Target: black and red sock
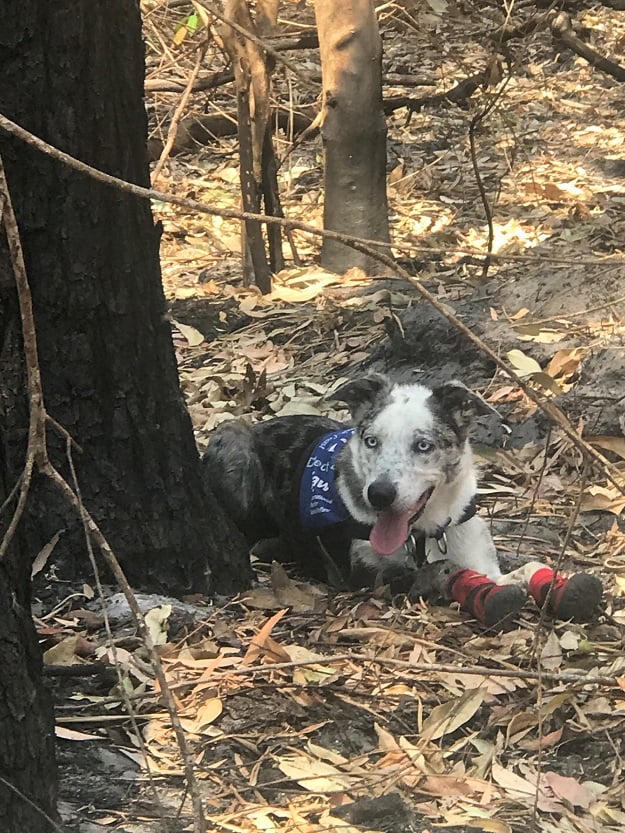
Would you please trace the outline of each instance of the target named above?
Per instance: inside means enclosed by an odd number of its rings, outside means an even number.
[[[498,585],[484,575],[475,571],[467,569],[460,569],[452,573],[446,583],[446,592],[456,601],[460,603],[461,607],[489,628],[505,629],[510,626],[513,619],[523,606],[527,598],[526,592],[519,585]]]
[[[541,608],[547,603],[546,611],[549,615],[559,619],[571,619],[581,622],[592,621],[601,602],[603,589],[600,580],[587,573],[577,573],[568,579],[545,566],[537,570],[531,577],[528,583],[529,593]]]

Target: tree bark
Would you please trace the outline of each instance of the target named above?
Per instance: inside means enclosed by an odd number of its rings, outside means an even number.
[[[243,212],[261,214],[262,181],[258,146],[258,128],[260,123],[264,132],[268,114],[268,101],[265,89],[257,100],[256,89],[263,76],[263,63],[258,46],[228,24],[224,24],[222,31],[223,41],[233,64],[237,103],[241,191]],[[267,259],[261,225],[258,221],[246,220],[242,226],[242,246],[244,281],[249,285],[254,281],[263,294],[271,293],[271,271]],[[233,21],[246,30],[255,34],[255,26],[246,0],[228,0],[225,6],[226,18]]]
[[[181,396],[158,260],[159,232],[153,221],[149,205],[75,172],[9,137],[0,137],[0,145],[20,227],[33,296],[43,383],[48,413],[69,431],[80,448],[72,452],[83,501],[110,541],[134,585],[178,594],[192,590],[231,592],[247,585],[251,574],[244,545],[205,491],[190,422]],[[27,129],[97,168],[147,186],[149,182],[145,145],[147,128],[143,99],[143,61],[138,4],[132,0],[112,0],[108,3],[28,0],[5,8],[0,69],[0,110]],[[5,403],[0,416],[0,471],[8,490],[19,477],[24,459],[26,420],[19,320],[10,267],[0,245],[0,393]],[[48,484],[37,478],[20,530],[19,547],[32,558],[60,529],[62,533],[53,555],[68,576],[89,578],[82,525]],[[48,438],[52,460],[71,484],[72,478],[64,440],[52,430]]]
[[[370,240],[388,242],[389,236],[386,185],[386,125],[382,101],[381,42],[372,0],[351,0],[347,3],[336,0],[316,0],[315,9],[320,47],[323,83],[321,132],[324,146],[325,182],[324,228]],[[340,273],[353,266],[358,266],[371,274],[378,270],[375,260],[336,241],[325,239],[322,246],[321,260],[323,267]]]
[[[191,426],[180,392],[158,261],[159,236],[147,204],[80,175],[12,138],[0,134],[0,145],[18,221],[33,298],[43,386],[48,413],[69,431],[78,445],[71,452],[83,501],[101,527],[135,585],[176,594],[191,590],[233,591],[249,584],[250,570],[245,544],[223,517],[211,495],[206,495]],[[34,133],[96,167],[143,185],[149,184],[145,145],[147,129],[143,99],[143,54],[138,4],[133,0],[95,4],[87,0],[26,0],[19,4],[5,4],[0,51],[0,111]],[[30,613],[30,562],[45,543],[62,533],[52,557],[67,576],[90,581],[84,533],[77,517],[44,477],[34,479],[27,506],[7,556],[0,563],[0,829],[5,833],[47,833],[52,830],[56,789],[52,715],[41,682],[41,663]],[[0,507],[9,495],[23,471],[28,421],[20,320],[15,285],[4,236],[0,234]],[[63,437],[49,429],[48,443],[51,459],[70,483],[74,482]],[[13,499],[0,514],[0,541],[16,507]]]
[[[158,262],[159,235],[147,203],[119,193],[71,170],[3,134],[0,146],[17,215],[33,297],[43,385],[48,412],[70,432],[78,445],[71,453],[84,503],[98,521],[135,585],[178,593],[192,589],[229,591],[246,586],[251,575],[245,546],[205,492],[189,419],[180,393]],[[5,4],[0,52],[0,111],[35,133],[94,166],[144,185],[149,183],[145,148],[146,124],[142,90],[143,55],[138,4],[132,0],[95,4],[85,0],[27,0],[20,4]],[[0,567],[0,824],[3,833],[48,833],[52,828],[56,788],[51,710],[41,684],[41,663],[30,613],[30,561],[59,530],[63,533],[52,556],[69,576],[90,580],[83,530],[75,514],[44,477],[35,477],[18,533]],[[20,322],[15,285],[4,237],[0,234],[0,506],[7,499],[23,470],[28,420]],[[73,480],[63,437],[51,429],[48,442],[51,458],[71,484]],[[0,515],[0,539],[15,507],[13,499]]]
[[[26,559],[16,560],[11,552],[0,564],[0,739],[0,829],[5,833],[51,833],[53,827],[49,819],[56,818],[56,769],[54,753],[53,716],[48,697],[41,682],[41,659],[30,613],[29,584],[29,571]],[[5,498],[0,485],[0,503]]]

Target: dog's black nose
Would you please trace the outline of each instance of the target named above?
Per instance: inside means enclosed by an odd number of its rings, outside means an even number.
[[[382,510],[390,507],[395,499],[397,491],[392,482],[388,480],[376,480],[368,487],[367,494],[369,501],[374,509],[378,510]]]

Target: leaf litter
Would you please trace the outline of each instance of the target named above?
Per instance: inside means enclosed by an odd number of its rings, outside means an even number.
[[[567,540],[567,566],[599,570],[606,588],[606,615],[588,625],[539,623],[535,610],[523,611],[510,634],[484,635],[454,607],[391,603],[384,592],[343,594],[296,579],[281,567],[257,565],[259,582],[239,599],[184,611],[172,600],[154,599],[151,626],[190,746],[210,828],[234,831],[398,831],[435,829],[510,831],[525,829],[536,817],[536,830],[580,832],[622,829],[625,819],[622,763],[625,722],[625,534],[620,523],[625,500],[615,487],[591,471],[583,481],[580,453],[554,428],[548,444],[536,430],[515,447],[476,446],[483,472],[481,499],[503,556],[530,555],[554,564],[582,487],[581,517]],[[623,349],[622,307],[610,301],[623,264],[579,265],[586,258],[619,253],[624,233],[622,183],[603,172],[622,146],[621,88],[576,60],[556,59],[544,32],[523,43],[524,73],[514,74],[479,146],[479,166],[496,206],[494,252],[537,257],[490,266],[499,288],[488,295],[489,333],[519,372],[548,396],[571,395],[584,403],[579,426],[625,475],[624,427],[594,425],[587,396],[588,368],[605,347]],[[356,271],[337,277],[313,265],[317,243],[294,233],[302,265],[283,270],[268,298],[241,283],[239,224],[229,219],[196,215],[161,203],[163,282],[172,308],[172,329],[181,379],[200,450],[218,423],[234,417],[255,420],[293,412],[346,417],[326,396],[348,374],[370,366],[370,357],[405,330],[405,314],[420,306],[411,285],[393,278],[369,279]],[[109,829],[156,830],[158,816],[146,783],[148,768],[167,814],[191,818],[181,782],[184,767],[147,658],[132,629],[116,623],[113,651],[85,590],[38,622],[51,666],[96,662],[122,675],[81,685],[57,710],[61,760],[91,819]],[[465,252],[483,252],[487,237],[465,135],[474,110],[449,107],[415,112],[409,125],[402,109],[389,116],[390,142],[398,158],[389,186],[395,244],[452,309],[479,284],[479,272]],[[457,22],[468,14],[475,32],[482,31],[494,8],[427,0],[412,11],[418,24],[396,37],[393,28],[406,14],[392,5],[381,13],[387,72],[406,66],[419,77],[429,72],[441,91],[469,74],[489,56],[483,41]],[[167,190],[225,207],[238,206],[238,170],[232,160],[235,141],[224,136],[214,148],[200,147],[170,159]],[[321,225],[321,171],[315,148],[303,143],[280,171],[286,215]],[[485,399],[503,410],[513,429],[537,418],[534,404],[497,373],[482,387]],[[96,747],[118,755],[110,770],[124,785],[123,796],[99,791],[66,749]],[[621,19],[605,8],[586,11],[580,18],[611,45],[623,38]],[[148,37],[150,77],[178,73],[186,58],[172,65]],[[146,3],[166,38],[175,41],[172,13],[158,3]],[[126,716],[120,686],[135,705],[140,739]],[[153,104],[163,115],[178,97],[159,92]],[[225,107],[224,92],[210,102]],[[92,792],[80,795],[83,778]],[[194,36],[187,26],[181,45]]]

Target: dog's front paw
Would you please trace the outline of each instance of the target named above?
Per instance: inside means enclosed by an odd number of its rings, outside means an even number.
[[[399,587],[396,582],[391,582],[391,590],[394,594],[405,593],[411,602],[416,602],[420,598],[426,600],[434,600],[444,598],[448,581],[451,575],[458,567],[451,562],[446,560],[441,560],[431,563],[427,563],[415,570],[411,570],[403,579],[410,582],[409,586]]]
[[[552,617],[562,620],[571,620],[579,622],[589,622],[596,618],[598,612],[600,612],[603,593],[603,586],[598,578],[588,573],[576,573],[570,579],[555,573],[549,567],[544,567],[534,572],[528,583],[529,592],[541,608],[546,602],[546,612]]]
[[[466,568],[454,569],[445,586],[446,594],[458,602],[462,608],[491,630],[507,630],[511,628],[517,615],[527,600],[527,590],[515,583],[497,584],[485,575]]]

